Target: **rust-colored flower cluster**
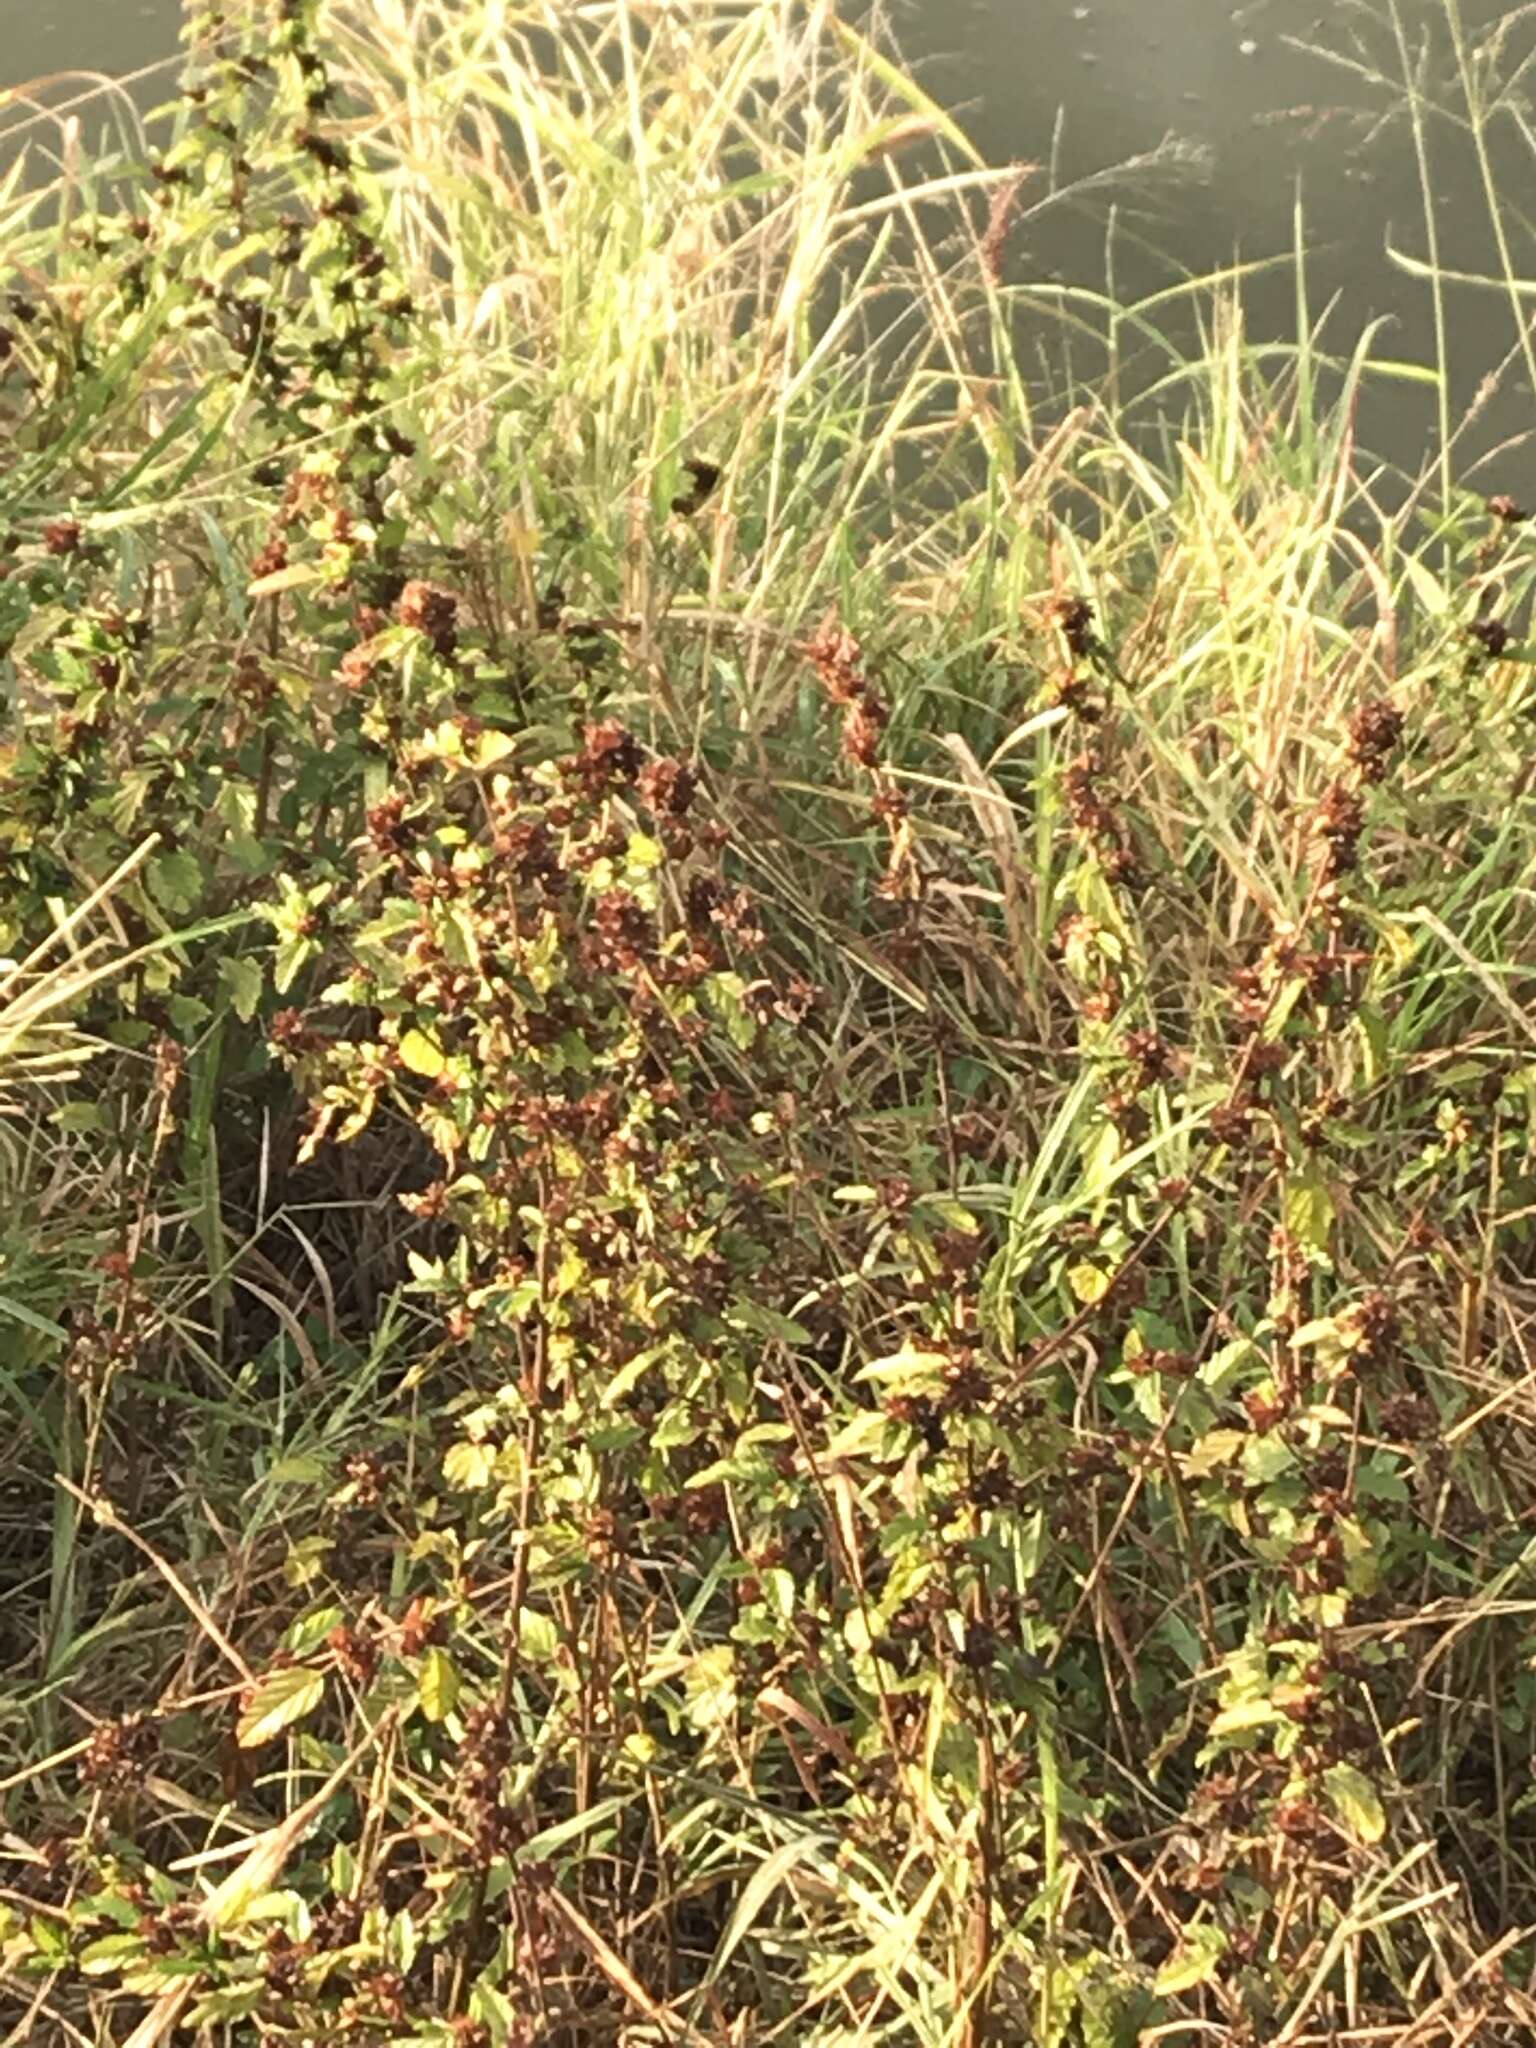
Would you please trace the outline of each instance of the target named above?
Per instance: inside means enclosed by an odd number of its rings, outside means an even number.
[[[885,871],[877,887],[879,894],[890,900],[913,903],[923,894],[923,878],[916,851],[905,795],[882,752],[891,709],[869,680],[860,643],[848,630],[829,623],[805,651],[830,701],[843,707],[842,749],[847,759],[871,777],[871,808],[888,830],[889,848]]]

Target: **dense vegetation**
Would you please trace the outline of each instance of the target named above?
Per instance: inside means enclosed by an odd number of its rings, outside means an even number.
[[[0,642],[10,697],[0,788],[5,1667],[0,1683],[0,2004],[12,2043],[856,2044],[1525,2042],[1536,2019],[1536,1576],[1532,1241],[1536,1188],[1530,532],[1519,504],[1458,490],[1449,456],[1393,495],[1354,449],[1369,344],[1334,362],[1313,333],[1260,357],[1219,293],[1207,350],[1179,361],[1143,316],[1161,431],[1038,394],[1012,353],[1099,313],[1032,297],[1013,232],[1035,188],[978,161],[958,128],[831,8],[757,0],[552,9],[447,0],[230,0],[191,7],[179,96],[141,139],[133,119],[5,195]],[[1493,60],[1465,50],[1463,130],[1482,146]],[[1519,221],[1499,225],[1512,307]]]

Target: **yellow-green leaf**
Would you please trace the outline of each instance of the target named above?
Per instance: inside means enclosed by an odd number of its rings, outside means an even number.
[[[246,594],[252,598],[279,594],[289,590],[310,585],[318,581],[324,572],[322,566],[314,563],[301,563],[291,565],[256,579],[248,584]]]
[[[514,751],[516,742],[511,734],[491,727],[482,733],[475,745],[472,758],[477,769],[485,771],[504,759]]]
[[[1326,1797],[1345,1833],[1358,1844],[1371,1845],[1381,1841],[1386,1831],[1386,1816],[1379,1796],[1368,1778],[1356,1768],[1348,1764],[1339,1763],[1327,1768],[1323,1781]]]
[[[1330,1191],[1319,1173],[1313,1168],[1303,1177],[1292,1182],[1285,1195],[1285,1213],[1288,1230],[1299,1242],[1316,1253],[1326,1254],[1334,1220],[1335,1208]]]
[[[439,1646],[430,1646],[423,1657],[419,1681],[419,1693],[423,1713],[428,1721],[435,1723],[443,1721],[456,1704],[460,1689],[460,1679],[456,1667],[447,1652]]]
[[[444,1070],[447,1060],[440,1047],[423,1032],[413,1028],[402,1037],[398,1049],[401,1062],[410,1072],[428,1079],[436,1079]]]
[[[1222,1428],[1210,1431],[1197,1442],[1182,1460],[1186,1473],[1193,1478],[1202,1478],[1241,1455],[1248,1439],[1243,1431]]]
[[[443,1472],[446,1483],[456,1491],[475,1491],[489,1484],[495,1465],[496,1451],[494,1446],[462,1440],[450,1446],[443,1457]]]
[[[1251,1731],[1272,1724],[1281,1717],[1279,1711],[1269,1698],[1255,1698],[1236,1702],[1223,1709],[1214,1717],[1209,1732],[1213,1739]]]
[[[1086,1305],[1096,1304],[1103,1299],[1108,1292],[1111,1284],[1111,1276],[1102,1269],[1089,1263],[1080,1263],[1072,1267],[1067,1274],[1068,1283],[1075,1297]]]
[[[1179,1945],[1158,1971],[1154,1987],[1157,1996],[1170,1996],[1193,1989],[1209,1981],[1215,1974],[1227,1947],[1226,1936],[1219,1927],[1208,1925],[1189,1930]]]
[[[313,1712],[324,1696],[325,1682],[323,1671],[304,1665],[292,1665],[271,1672],[258,1682],[249,1704],[237,1722],[237,1744],[242,1748],[256,1748],[274,1739],[282,1730]]]

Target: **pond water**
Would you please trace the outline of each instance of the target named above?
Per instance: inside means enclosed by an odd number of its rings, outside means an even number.
[[[1388,242],[1413,257],[1425,252],[1422,194],[1401,83],[1405,60],[1420,64],[1425,95],[1457,104],[1451,21],[1459,21],[1469,47],[1508,19],[1500,73],[1536,62],[1536,7],[1496,0],[1132,0],[887,0],[903,45],[931,93],[956,111],[990,158],[1038,163],[1007,276],[1102,289],[1108,261],[1122,301],[1232,261],[1289,256],[1300,197],[1311,317],[1336,299],[1323,340],[1345,355],[1372,316],[1386,317],[1374,353],[1428,363],[1435,355],[1429,290],[1390,261]],[[1,0],[0,86],[44,79],[50,104],[90,85],[58,75],[148,71],[135,90],[141,105],[162,98],[173,75],[179,0]],[[1432,176],[1446,261],[1467,272],[1492,268],[1489,224],[1473,153],[1449,121],[1432,125]],[[1507,299],[1470,285],[1451,298],[1453,416],[1458,416],[1515,337]],[[1433,419],[1424,389],[1376,380],[1363,413],[1375,445],[1410,468],[1420,459]],[[1512,367],[1460,450],[1460,468],[1536,427],[1536,400]],[[1287,262],[1248,285],[1250,334],[1289,340],[1296,331],[1295,272]],[[1536,461],[1518,444],[1500,451],[1469,479],[1520,493]],[[1500,127],[1510,192],[1531,184],[1532,159],[1512,119]],[[1199,146],[1205,159],[1105,175],[1156,150],[1170,135]],[[1193,311],[1164,300],[1155,318],[1182,347],[1195,335]],[[29,109],[13,100],[0,113],[0,156],[10,154]],[[1096,365],[1078,342],[1074,370],[1091,375]],[[34,122],[26,133],[46,148],[51,130]]]
[[[120,74],[174,53],[181,12],[179,0],[0,0],[0,85],[13,88],[28,82],[48,80],[60,72]],[[49,99],[57,98],[57,87],[49,87]]]
[[[1506,82],[1536,64],[1536,7],[1493,0],[1126,0],[894,0],[903,41],[933,96],[957,111],[988,158],[1040,164],[1026,191],[1038,209],[1024,224],[1007,273],[1011,283],[1042,276],[1102,290],[1108,257],[1122,302],[1236,260],[1286,259],[1245,285],[1250,337],[1290,340],[1298,330],[1294,248],[1304,248],[1310,319],[1330,308],[1323,345],[1346,356],[1372,318],[1383,318],[1372,353],[1426,365],[1436,360],[1431,292],[1389,256],[1389,246],[1412,259],[1426,254],[1424,202],[1403,76],[1413,66],[1425,97],[1452,116],[1463,111],[1454,30],[1470,53],[1503,27],[1493,69]],[[1452,118],[1429,117],[1429,173],[1444,265],[1464,272],[1493,273],[1498,259],[1475,152]],[[1458,445],[1458,470],[1481,488],[1530,489],[1536,458],[1522,442],[1536,427],[1536,405],[1520,364],[1509,366]],[[1458,422],[1517,336],[1506,294],[1467,284],[1449,295],[1451,418]],[[1433,427],[1433,403],[1423,387],[1380,378],[1368,382],[1361,432],[1395,462],[1416,468]],[[1534,168],[1512,98],[1492,129],[1492,159],[1505,195],[1523,208]],[[1204,164],[1137,172],[1105,185],[1096,174],[1155,152],[1170,135],[1201,147]],[[1194,338],[1194,315],[1164,301],[1154,317],[1183,346]],[[1536,276],[1529,237],[1512,252],[1526,277]]]

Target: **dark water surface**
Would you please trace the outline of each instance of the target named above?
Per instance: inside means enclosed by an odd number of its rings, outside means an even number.
[[[1427,252],[1423,191],[1403,85],[1405,63],[1415,69],[1426,102],[1462,109],[1452,24],[1473,50],[1507,22],[1490,74],[1516,83],[1492,129],[1495,165],[1518,204],[1536,187],[1536,157],[1520,133],[1522,65],[1536,74],[1536,7],[1500,0],[1052,0],[886,0],[905,51],[936,98],[956,110],[989,158],[1038,163],[1007,277],[1102,290],[1109,269],[1122,302],[1242,259],[1289,258],[1300,202],[1310,318],[1330,308],[1323,342],[1346,356],[1371,318],[1383,316],[1373,353],[1428,364],[1436,358],[1429,290],[1390,260],[1388,245],[1419,259]],[[107,73],[144,71],[133,92],[141,107],[167,97],[174,76],[179,0],[0,0],[0,86],[45,80],[38,97],[54,108]],[[1450,117],[1427,119],[1430,179],[1445,264],[1487,274],[1495,256],[1475,153]],[[1492,489],[1536,486],[1536,459],[1515,444],[1536,425],[1536,402],[1516,362],[1461,443],[1460,466]],[[1459,417],[1516,337],[1507,294],[1465,284],[1449,298],[1452,413]],[[1417,465],[1434,424],[1433,402],[1421,386],[1372,379],[1362,427],[1399,464]],[[1297,330],[1296,274],[1288,261],[1248,283],[1248,331],[1253,339],[1290,340]],[[46,151],[58,148],[59,130],[13,97],[0,109],[0,171],[22,137]],[[1197,334],[1194,307],[1164,300],[1154,317],[1181,348]],[[1203,161],[1145,163],[1172,136],[1205,152]],[[1071,372],[1091,378],[1104,364],[1080,337],[1072,342]],[[1536,280],[1536,247],[1516,228],[1516,268]],[[88,140],[103,123],[99,102],[82,111]],[[1142,370],[1155,375],[1157,349],[1143,349]]]
[[[13,89],[31,81],[55,81],[60,72],[119,75],[173,54],[181,15],[179,0],[0,0],[0,86]],[[46,98],[56,104],[60,96],[57,82],[49,82]],[[7,107],[7,130],[16,110]],[[87,89],[92,79],[81,78],[80,90]]]
[[[1323,344],[1346,356],[1375,317],[1374,356],[1436,362],[1431,291],[1388,254],[1427,255],[1424,191],[1404,80],[1414,76],[1425,108],[1425,147],[1442,265],[1487,276],[1498,260],[1476,153],[1467,134],[1455,30],[1491,96],[1498,79],[1504,103],[1489,127],[1493,169],[1508,201],[1528,217],[1536,178],[1522,72],[1536,73],[1536,7],[1497,0],[1206,0],[894,0],[900,38],[933,96],[959,112],[988,157],[1040,165],[1027,190],[1040,209],[1025,224],[1007,276],[1103,289],[1108,263],[1122,302],[1235,260],[1287,259],[1245,286],[1250,338],[1288,341],[1298,332],[1295,248],[1305,250],[1309,319],[1327,312]],[[1449,290],[1450,386],[1453,425],[1518,338],[1508,293],[1468,283]],[[1525,447],[1501,445],[1536,430],[1536,401],[1516,361],[1459,442],[1460,469],[1484,458],[1478,481],[1509,489],[1536,482],[1536,460]],[[1361,424],[1397,463],[1417,465],[1434,425],[1434,400],[1422,387],[1373,377]],[[1105,185],[1098,173],[1156,151],[1171,136],[1204,150],[1204,166],[1141,170]],[[1165,301],[1154,317],[1187,347],[1196,321]],[[1512,229],[1516,271],[1536,280],[1536,251],[1528,230]],[[1536,283],[1524,311],[1536,315]]]

